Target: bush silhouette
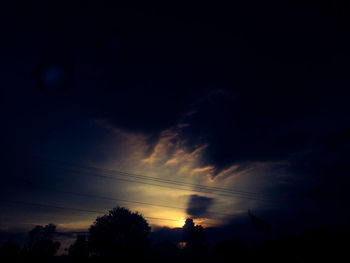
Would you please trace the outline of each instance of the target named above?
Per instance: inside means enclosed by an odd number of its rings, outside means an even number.
[[[77,238],[77,240],[69,247],[68,252],[69,257],[73,258],[74,259],[84,259],[88,257],[89,256],[88,243],[85,235],[78,235]]]
[[[177,245],[167,240],[165,241],[159,242],[154,245],[152,250],[153,254],[152,262],[179,262],[181,254],[180,252],[181,252]]]
[[[215,262],[230,262],[234,261],[239,262],[250,262],[250,257],[251,251],[249,251],[249,248],[245,246],[245,245],[238,242],[235,242],[231,240],[227,240],[219,242],[212,248],[211,257]]]
[[[182,229],[182,241],[187,242],[190,234],[191,234],[195,227],[195,225],[193,221],[193,219],[189,218],[187,218],[184,225]]]
[[[37,226],[32,229],[29,233],[29,240],[28,244],[24,248],[24,254],[31,256],[40,257],[49,257],[55,255],[60,246],[59,242],[53,240],[55,236],[56,232],[56,226],[53,224],[49,224],[44,227],[42,226]]]
[[[131,258],[140,257],[144,256],[150,246],[150,241],[148,237],[150,230],[150,228],[147,222],[140,214],[132,212],[125,208],[117,207],[110,211],[109,214],[97,218],[93,225],[89,229],[89,236],[88,241],[89,249],[93,255],[99,255],[103,257],[108,257],[117,255],[119,256]]]
[[[193,261],[202,261],[207,258],[208,252],[208,247],[204,229],[201,225],[195,225],[192,219],[187,219],[184,226],[183,227],[183,241],[187,243],[184,249],[184,256],[190,260]]]
[[[16,257],[18,256],[20,251],[20,247],[11,240],[13,239],[8,239],[3,245],[0,249],[0,253],[1,257]]]

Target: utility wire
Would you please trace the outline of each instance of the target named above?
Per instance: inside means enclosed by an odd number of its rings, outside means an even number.
[[[87,171],[78,170],[59,166],[60,169],[67,170],[72,172],[85,174],[88,175],[102,178],[107,179],[117,180],[143,184],[155,186],[168,188],[180,190],[195,191],[195,192],[210,193],[214,192],[219,195],[224,196],[233,197],[231,196],[242,198],[259,201],[272,202],[274,202],[274,200],[270,199],[254,197],[255,196],[249,196],[245,194],[237,192],[223,192],[220,190],[213,189],[210,187],[203,186],[202,185],[200,189],[193,189],[183,188],[186,187],[199,187],[200,185],[191,184],[187,183],[183,183],[182,187],[174,187],[172,182],[172,186],[156,184],[157,183],[150,182],[138,181],[137,178],[133,180],[130,179],[107,175],[102,173],[98,173]],[[168,182],[164,182],[159,179],[158,182],[160,183],[171,184]],[[174,184],[178,186],[180,185],[178,184]],[[85,169],[87,168],[82,168]]]
[[[181,190],[190,192],[194,192],[207,193],[212,194],[212,192],[210,191],[201,190],[188,188],[178,187],[166,185],[157,184],[153,183],[134,180],[112,176],[98,174],[84,171],[74,170],[72,169],[59,167],[59,169],[61,169],[72,172],[86,175],[100,178],[105,179],[115,180],[141,184],[155,186],[164,188]],[[275,202],[275,200],[258,198],[236,194],[227,194],[219,192],[214,193],[221,196],[230,197],[235,197],[252,200],[258,201],[269,202]]]
[[[187,186],[196,187],[209,190],[240,194],[259,196],[266,196],[259,193],[253,192],[243,191],[241,190],[224,188],[220,187],[208,186],[197,184],[183,182],[175,180],[166,179],[153,177],[137,174],[122,171],[95,167],[91,166],[85,166],[65,161],[62,161],[51,159],[35,156],[35,158],[47,162],[51,162],[63,165],[65,165],[82,169],[93,170],[93,171],[104,172],[104,174],[109,173],[113,175],[117,174],[131,177],[165,183]]]
[[[84,209],[68,207],[64,206],[51,205],[47,204],[42,204],[30,202],[21,201],[13,200],[8,200],[0,199],[0,202],[16,204],[17,205],[37,206],[38,207],[51,208],[56,209],[73,211],[78,212],[85,212],[97,214],[105,214],[105,211],[97,210]],[[156,217],[142,216],[147,219],[157,220],[172,221],[179,222],[179,220],[178,219],[168,218],[160,218]]]
[[[172,206],[157,204],[146,202],[139,201],[135,201],[123,199],[109,197],[89,194],[72,191],[61,190],[56,188],[50,187],[48,186],[38,185],[32,182],[31,181],[30,187],[34,187],[42,189],[46,189],[51,191],[78,196],[86,197],[90,198],[108,200],[122,202],[138,204],[151,206],[167,208],[183,210],[184,210],[188,209],[185,207],[180,207]],[[21,183],[17,183],[6,180],[4,180],[0,179],[0,183],[3,183],[17,185],[29,185],[25,182]],[[214,214],[214,213],[219,215],[232,216],[232,214],[222,213],[212,211],[214,212],[209,212],[206,214]]]

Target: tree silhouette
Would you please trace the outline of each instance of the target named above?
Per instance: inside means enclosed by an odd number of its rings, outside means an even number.
[[[89,256],[88,243],[85,235],[78,235],[77,238],[77,240],[70,246],[68,250],[68,254],[71,258],[76,259],[83,259],[88,257]]]
[[[182,229],[183,233],[182,238],[183,240],[181,241],[187,242],[188,238],[190,234],[194,229],[195,227],[195,223],[194,225],[193,219],[189,218],[187,218],[184,225]]]
[[[148,237],[150,230],[150,228],[146,220],[138,213],[134,213],[123,207],[117,207],[110,211],[109,214],[97,218],[93,225],[89,229],[89,235],[88,242],[90,251],[94,254],[104,257],[109,257],[118,254],[118,256],[132,258],[144,256],[150,245],[150,241]]]
[[[13,240],[9,238],[3,245],[0,250],[0,253],[1,257],[15,257],[19,255],[20,247],[12,241]]]
[[[185,255],[189,260],[194,261],[203,261],[206,257],[208,253],[208,249],[204,228],[200,225],[196,225],[194,224],[193,219],[187,219],[183,227],[183,239],[186,243],[184,250]]]
[[[24,247],[24,253],[30,256],[43,257],[47,257],[54,256],[60,246],[59,242],[53,240],[55,236],[56,232],[56,226],[53,224],[49,224],[43,227],[39,225],[33,228],[29,233],[29,240],[28,244]]]

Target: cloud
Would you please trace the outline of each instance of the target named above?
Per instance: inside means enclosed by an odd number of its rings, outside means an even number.
[[[175,191],[156,191],[145,184],[141,185],[118,183],[103,183],[77,176],[72,181],[70,174],[59,176],[56,168],[49,173],[37,172],[40,167],[25,159],[32,153],[69,161],[94,164],[103,167],[124,170],[161,178],[180,180],[187,183],[197,183],[257,192],[268,187],[269,193],[277,196],[282,192],[295,197],[292,203],[286,204],[291,214],[298,214],[291,207],[319,210],[334,221],[349,215],[349,172],[348,157],[350,149],[349,137],[349,89],[348,66],[342,56],[348,52],[346,43],[341,48],[328,48],[328,42],[307,33],[313,40],[309,43],[324,44],[315,49],[285,45],[271,37],[265,44],[255,40],[260,38],[259,27],[251,30],[242,29],[242,37],[228,37],[218,31],[201,27],[202,33],[185,23],[176,30],[164,30],[168,22],[156,24],[140,15],[145,26],[133,32],[129,53],[115,56],[95,49],[105,23],[97,23],[88,34],[76,34],[75,30],[81,24],[69,23],[62,36],[84,43],[84,50],[96,50],[91,52],[79,52],[79,44],[68,51],[56,40],[50,48],[41,37],[55,36],[56,32],[46,32],[46,27],[36,26],[37,19],[26,19],[28,28],[33,30],[32,44],[25,50],[31,56],[22,56],[13,45],[5,59],[6,71],[4,81],[16,88],[4,90],[5,100],[1,100],[4,111],[1,131],[2,145],[3,172],[8,179],[13,175],[21,175],[29,180],[42,178],[50,185],[72,186],[77,181],[76,191],[94,191],[101,195],[121,195],[127,190],[134,194],[135,200],[144,199],[146,191],[157,195],[145,201],[156,202],[161,200],[175,206],[179,193]],[[46,98],[35,89],[28,89],[29,77],[39,59],[55,49],[75,65],[73,88],[62,96]],[[288,162],[289,183],[287,192],[284,187],[271,190],[278,182],[274,173],[281,173],[278,163]],[[132,11],[121,15],[120,19],[126,18],[126,28],[138,28],[138,15]],[[25,191],[4,189],[1,197],[31,198]],[[253,208],[245,199],[241,206],[237,206],[237,197],[225,202],[220,199],[220,203],[234,209]],[[87,120],[99,119],[102,126],[108,124],[114,135],[86,124]],[[292,32],[306,32],[308,28],[302,23],[296,26],[302,30],[284,30],[285,39],[301,39]],[[23,70],[18,71],[14,63],[20,55],[23,60]],[[272,27],[262,25],[268,34],[275,35]],[[83,54],[89,65],[79,66]],[[196,34],[195,41],[183,36]],[[20,33],[14,42],[22,43]],[[324,29],[315,34],[324,37]],[[335,217],[330,209],[340,211]],[[263,169],[264,164],[272,164],[268,169]],[[17,158],[20,152],[26,158]],[[80,22],[84,25],[84,19],[75,19]],[[332,54],[335,49],[340,55]],[[13,78],[14,74],[23,77]]]
[[[191,217],[197,218],[204,217],[208,211],[208,210],[213,203],[214,199],[209,197],[196,195],[197,194],[194,194],[190,196],[186,211],[188,215],[193,216]]]
[[[116,149],[121,152],[124,159],[120,159],[120,154],[112,152],[108,167],[116,169],[113,165],[118,163],[118,167],[124,164],[124,171],[150,176],[161,180],[164,179],[177,181],[182,183],[174,185],[180,191],[170,191],[166,188],[158,188],[148,185],[129,185],[122,190],[127,189],[140,199],[145,200],[157,200],[161,199],[176,206],[188,207],[188,198],[179,199],[180,196],[189,196],[189,194],[203,195],[216,198],[219,202],[211,205],[213,210],[225,210],[234,215],[238,210],[249,208],[253,209],[258,205],[255,200],[244,198],[247,196],[234,195],[230,198],[217,191],[207,190],[196,185],[200,185],[238,190],[259,193],[256,195],[266,194],[266,189],[270,190],[280,186],[280,180],[289,180],[289,177],[279,177],[283,169],[288,166],[288,162],[274,161],[244,161],[236,162],[224,169],[217,166],[208,164],[207,156],[210,146],[206,144],[189,145],[187,141],[183,136],[183,129],[189,127],[180,128],[176,126],[162,131],[157,139],[153,144],[151,149],[145,135],[138,135],[113,126],[106,121],[100,121],[96,123],[114,131],[115,136],[121,136],[126,139]],[[170,217],[182,215],[173,213]],[[219,221],[226,220],[220,216]],[[192,203],[197,200],[193,197]],[[147,210],[148,214],[154,211]],[[143,207],[141,211],[147,211]],[[157,196],[154,195],[156,189]]]

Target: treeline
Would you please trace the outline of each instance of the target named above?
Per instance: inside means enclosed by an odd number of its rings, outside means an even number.
[[[199,225],[195,225],[192,219],[187,219],[181,231],[180,242],[173,242],[166,240],[153,244],[149,236],[151,230],[147,221],[139,214],[118,206],[105,215],[96,219],[86,235],[78,235],[75,241],[67,250],[67,255],[55,256],[60,247],[60,243],[55,240],[56,234],[56,226],[52,224],[44,226],[37,226],[30,231],[28,241],[22,248],[9,240],[4,243],[0,250],[1,261],[7,259],[13,262],[26,262],[34,260],[34,262],[106,262],[115,261],[172,262],[254,262],[347,262],[349,246],[349,233],[339,233],[328,231],[324,229],[311,230],[299,236],[281,238],[276,240],[268,240],[249,246],[230,240],[223,240],[211,247],[206,238],[205,229]]]

